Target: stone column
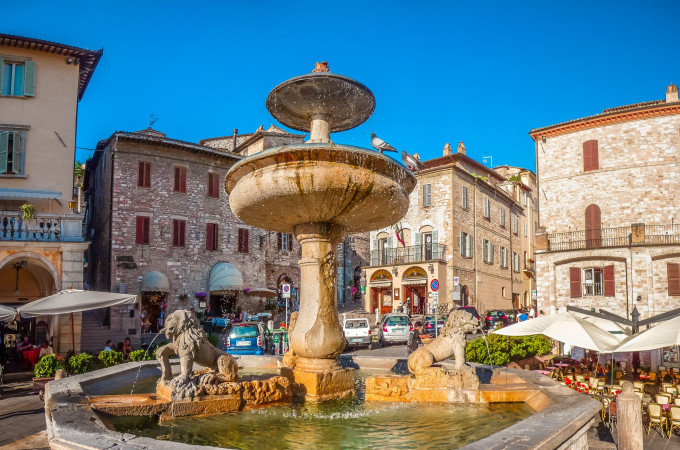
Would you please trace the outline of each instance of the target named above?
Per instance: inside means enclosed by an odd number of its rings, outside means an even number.
[[[331,142],[330,139],[330,116],[327,114],[316,114],[311,117],[312,121],[310,131],[310,138],[306,143],[327,143]]]
[[[642,416],[640,401],[639,397],[634,392],[632,382],[627,381],[622,384],[622,391],[617,398],[616,403],[617,416],[618,448],[621,450],[643,450],[643,439]]]

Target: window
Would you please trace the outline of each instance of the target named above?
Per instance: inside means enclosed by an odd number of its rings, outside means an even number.
[[[509,259],[507,250],[504,246],[500,246],[499,249],[499,263],[501,268],[507,268],[508,266],[508,259]]]
[[[284,233],[278,233],[277,239],[278,243],[277,247],[281,250],[285,250],[288,251],[292,250],[292,234]]]
[[[182,193],[186,193],[186,167],[174,167],[174,192]]]
[[[506,298],[506,288],[504,287],[502,287],[502,298]]]
[[[35,88],[35,72],[36,66],[34,61],[17,62],[7,61],[0,57],[0,94],[7,96],[33,96]]]
[[[482,241],[483,258],[483,262],[490,263],[488,264],[493,264],[494,262],[494,247],[492,242],[488,240],[484,239]]]
[[[151,172],[151,162],[138,161],[138,187],[150,188]]]
[[[598,149],[598,140],[591,140],[583,143],[583,156],[584,172],[586,171],[599,170]]]
[[[490,201],[488,197],[484,197],[483,200],[483,207],[484,209],[483,214],[485,218],[490,219]]]
[[[513,213],[512,216],[512,230],[515,235],[518,235],[519,233],[519,220],[518,215]]]
[[[602,243],[601,234],[601,215],[600,208],[594,204],[590,204],[585,211],[585,228],[586,248],[600,248]]]
[[[219,179],[219,175],[216,173],[209,173],[208,184],[208,197],[219,198],[219,190],[220,186]]]
[[[218,250],[218,224],[208,223],[206,231],[206,250]]]
[[[424,184],[423,186],[422,193],[423,197],[422,198],[422,206],[427,207],[431,206],[431,199],[432,193],[431,195],[432,185],[430,184]]]
[[[185,231],[186,221],[182,220],[173,220],[173,246],[178,247],[185,247]]]
[[[667,266],[668,290],[668,296],[680,296],[680,264],[668,263]]]
[[[468,187],[466,186],[462,186],[462,204],[461,202],[462,209],[467,210],[468,208]]]
[[[25,149],[26,133],[17,131],[0,131],[0,174],[17,175],[24,175]]]
[[[473,258],[473,236],[467,233],[460,232],[460,252],[461,256],[468,258]]]
[[[572,298],[592,296],[603,296],[614,297],[616,289],[615,286],[615,274],[614,265],[602,267],[592,267],[583,269],[576,267],[570,267],[570,293]]]
[[[513,253],[513,268],[514,272],[520,272],[521,266],[520,256],[518,253],[514,252]]]
[[[581,280],[581,269],[577,267],[570,267],[570,298],[578,298],[582,297]]]
[[[149,217],[137,216],[136,219],[136,244],[147,245],[149,244],[149,235],[150,219]]]
[[[521,194],[522,196],[522,200],[523,206],[527,206],[527,193],[524,191],[523,190]]]
[[[249,229],[238,228],[238,253],[248,253],[249,249]]]
[[[505,227],[506,217],[506,213],[505,208],[501,206],[500,209],[500,225],[503,227]]]
[[[523,224],[523,229],[524,237],[527,237],[528,235],[527,223],[526,220]]]

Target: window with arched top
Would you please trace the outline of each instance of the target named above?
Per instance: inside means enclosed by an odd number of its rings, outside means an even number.
[[[585,209],[585,239],[587,248],[596,248],[601,247],[602,242],[601,233],[601,212],[599,206],[592,204]]]
[[[586,171],[599,170],[598,140],[590,140],[583,143],[583,156],[584,172]]]

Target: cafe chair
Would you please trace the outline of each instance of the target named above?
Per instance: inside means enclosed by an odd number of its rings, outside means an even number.
[[[680,406],[680,398],[676,398],[674,401],[674,403],[676,406]]]
[[[672,406],[670,409],[670,422],[668,427],[669,441],[674,429],[680,429],[680,407]]]
[[[652,428],[659,428],[661,433],[662,437],[664,437],[664,428],[667,423],[667,419],[662,410],[662,406],[651,402],[648,406],[649,423],[648,430],[648,436]]]
[[[670,396],[666,394],[657,394],[656,397],[656,403],[660,405],[665,405],[670,403]]]
[[[644,390],[644,383],[642,382],[633,382],[633,386],[635,391],[643,392]]]
[[[673,386],[666,386],[664,389],[665,392],[673,395],[677,394],[677,388]]]

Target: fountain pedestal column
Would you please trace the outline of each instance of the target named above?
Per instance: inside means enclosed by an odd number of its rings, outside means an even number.
[[[288,375],[293,382],[294,391],[299,395],[303,394],[307,400],[319,401],[355,395],[354,384],[354,370],[341,368],[337,359],[345,347],[345,337],[338,318],[336,292],[337,270],[336,247],[345,234],[345,229],[339,225],[327,223],[310,223],[297,225],[294,232],[302,248],[302,258],[299,263],[301,270],[301,300],[297,321],[291,333],[290,347],[299,358],[293,369],[282,369],[282,373]]]

